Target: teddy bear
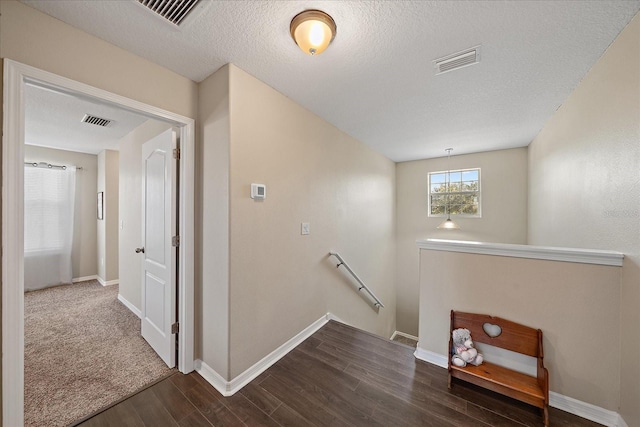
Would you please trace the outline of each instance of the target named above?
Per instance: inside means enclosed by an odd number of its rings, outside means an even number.
[[[483,355],[479,353],[474,347],[469,330],[464,328],[459,328],[452,331],[453,344],[451,361],[455,366],[462,367],[466,366],[468,364],[472,364],[476,366],[480,365],[483,361]]]

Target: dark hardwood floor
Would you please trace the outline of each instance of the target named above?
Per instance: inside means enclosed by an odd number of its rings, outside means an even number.
[[[232,397],[223,397],[196,373],[185,375],[177,373],[82,423],[84,427],[105,426],[339,426],[345,425],[376,426],[542,426],[542,418],[536,408],[461,382],[456,382],[452,390],[447,390],[447,370],[414,359],[413,348],[334,322],[329,323]],[[595,426],[600,425],[550,407],[551,426]]]

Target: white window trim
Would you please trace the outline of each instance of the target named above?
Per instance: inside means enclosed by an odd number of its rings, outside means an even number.
[[[464,168],[452,170],[437,171],[429,172],[427,179],[427,207],[428,217],[441,218],[446,218],[448,214],[431,214],[431,176],[437,174],[443,174],[478,170],[478,189],[477,193],[478,199],[478,214],[452,214],[452,216],[463,218],[482,218],[482,175],[480,167],[472,167],[470,168]]]

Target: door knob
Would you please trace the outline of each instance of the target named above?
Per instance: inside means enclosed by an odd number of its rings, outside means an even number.
[[[136,248],[135,251],[137,253],[145,253],[145,251],[144,247],[140,248]]]

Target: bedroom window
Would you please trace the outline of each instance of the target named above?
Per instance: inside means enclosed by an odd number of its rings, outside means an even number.
[[[433,172],[429,173],[428,181],[428,208],[429,216],[438,217],[442,217],[446,216],[448,211],[451,215],[456,215],[470,217],[481,217],[480,175],[480,168],[468,169],[438,172]]]
[[[68,168],[63,170],[26,166],[24,177],[24,250],[27,254],[44,251],[55,252],[66,251],[70,253],[73,237],[73,221],[75,190],[75,169]]]

